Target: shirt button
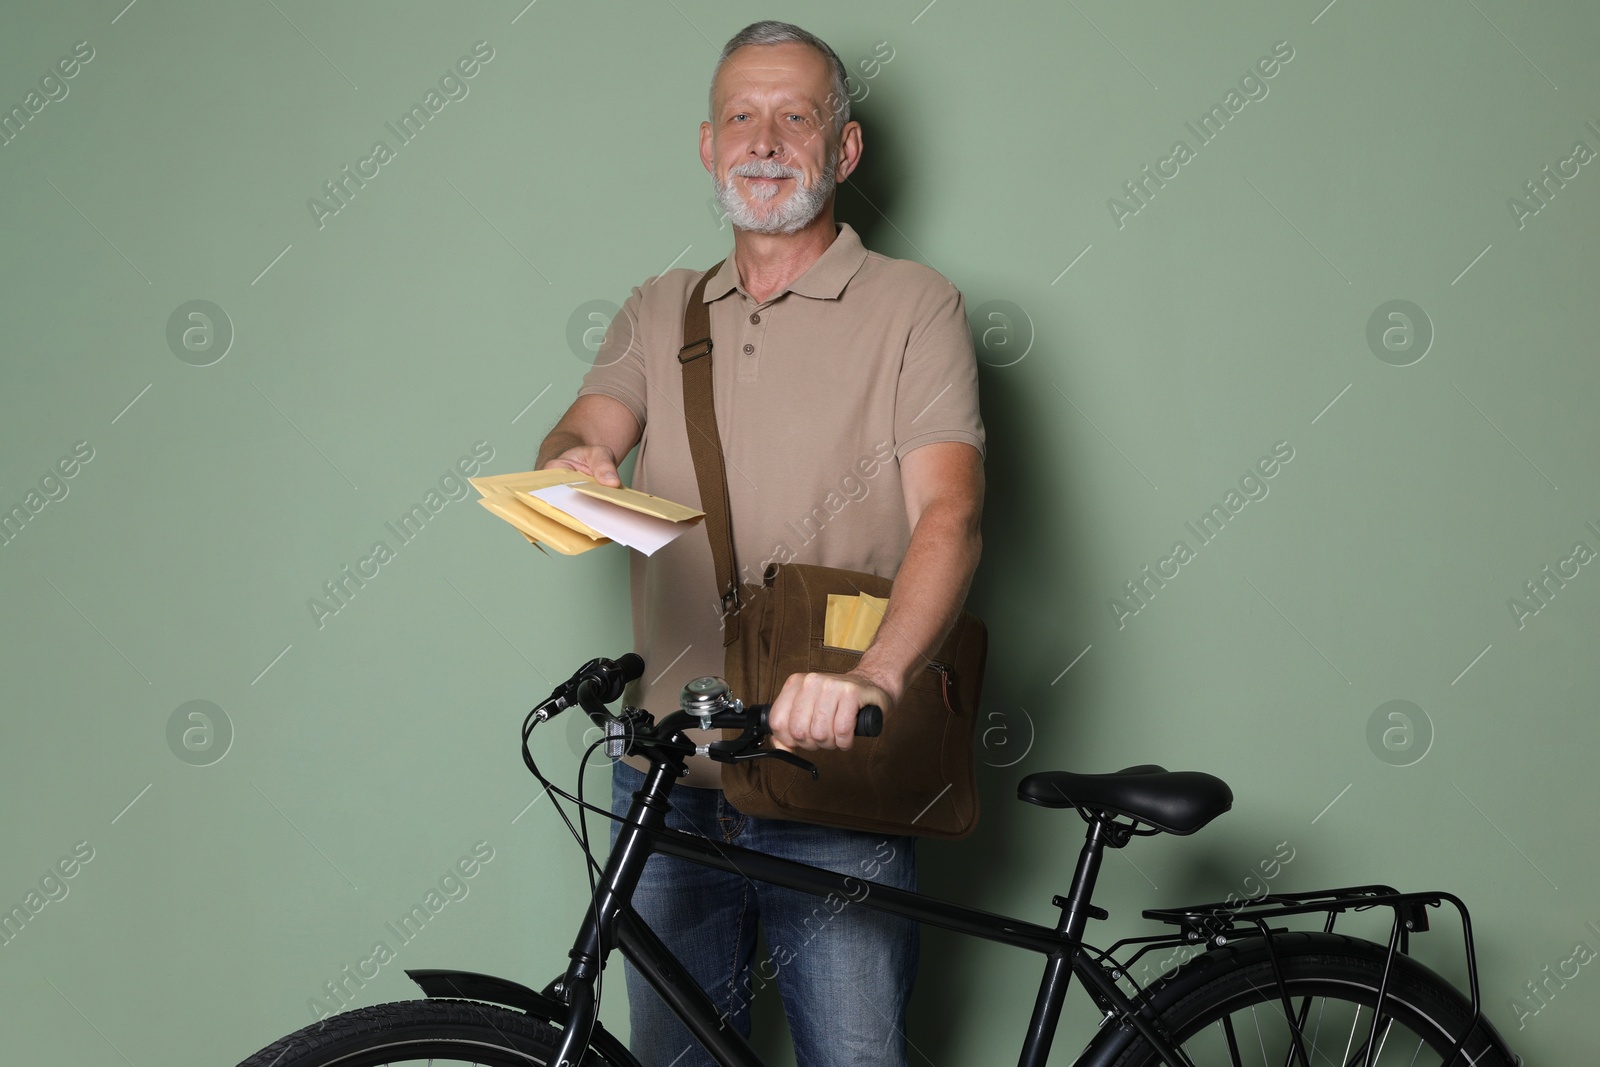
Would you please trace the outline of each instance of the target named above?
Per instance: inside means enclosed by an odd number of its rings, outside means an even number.
[[[754,345],[746,343],[743,347],[743,352],[748,355],[754,353]]]
[[[761,320],[759,313],[751,313],[749,321],[753,324],[759,324]]]

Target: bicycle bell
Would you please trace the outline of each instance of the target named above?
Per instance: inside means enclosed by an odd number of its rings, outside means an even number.
[[[732,709],[737,710],[742,704],[731,695],[730,687],[725,680],[714,676],[704,676],[691,681],[684,686],[680,699],[681,709],[701,720],[704,728],[709,728],[709,718],[719,712]]]

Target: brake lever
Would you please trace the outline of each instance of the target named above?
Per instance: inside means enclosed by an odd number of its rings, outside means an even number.
[[[809,773],[813,780],[819,779],[819,770],[813,763],[785,750],[775,749],[761,749],[756,751],[731,753],[727,758],[727,762],[736,763],[747,762],[762,758],[776,758]]]

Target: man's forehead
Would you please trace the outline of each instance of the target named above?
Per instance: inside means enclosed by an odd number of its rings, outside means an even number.
[[[724,95],[730,99],[753,93],[787,92],[797,96],[814,96],[819,88],[825,89],[828,78],[826,59],[810,46],[795,44],[753,45],[741,47],[729,56],[716,78]]]

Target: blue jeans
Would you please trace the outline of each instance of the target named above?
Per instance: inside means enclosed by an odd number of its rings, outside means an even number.
[[[846,896],[820,897],[763,883],[668,856],[654,854],[648,862],[632,904],[741,1035],[750,1035],[750,1003],[755,991],[771,983],[778,987],[792,1034],[798,1067],[905,1067],[905,1011],[915,977],[918,955],[918,923],[851,905]],[[916,881],[913,837],[886,836],[748,816],[728,804],[721,790],[682,787],[673,791],[667,826],[914,892]],[[631,1050],[645,1067],[715,1067],[714,1061],[630,964],[625,970],[630,1008]],[[642,773],[619,761],[613,776],[613,811],[623,815],[645,779]],[[756,925],[766,934],[767,952],[756,960]]]

